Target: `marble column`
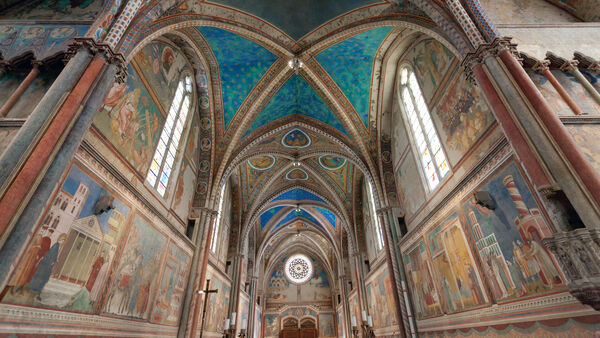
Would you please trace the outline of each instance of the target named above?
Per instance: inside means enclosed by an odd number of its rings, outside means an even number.
[[[384,242],[384,248],[386,256],[386,261],[392,286],[394,305],[396,309],[396,315],[401,335],[405,337],[405,327],[402,314],[403,312],[403,304],[400,300],[400,291],[402,289],[398,287],[399,283],[397,276],[399,275],[398,266],[392,251],[391,245],[392,245],[390,228],[388,222],[386,221],[387,217],[384,217],[385,208],[377,210],[377,215],[382,231]]]
[[[188,321],[192,299],[195,295],[194,291],[198,290],[200,285],[196,283],[199,272],[199,266],[202,262],[201,260],[203,243],[207,234],[207,228],[206,223],[210,222],[211,215],[215,211],[205,208],[192,208],[190,219],[194,219],[195,228],[195,232],[193,236],[192,241],[195,245],[191,268],[184,300],[181,314],[178,332],[178,338],[184,338],[188,325]]]
[[[248,320],[249,320],[247,333],[246,337],[254,337],[254,330],[256,329],[254,326],[256,313],[255,311],[257,300],[257,295],[258,277],[253,275],[250,279],[251,283],[250,282],[249,313]]]
[[[404,327],[406,336],[416,337],[416,323],[413,314],[412,304],[406,284],[406,277],[404,273],[404,267],[402,258],[402,254],[398,245],[400,237],[394,219],[393,210],[389,207],[386,214],[390,224],[391,240],[393,244],[391,248],[394,254],[398,268],[398,280],[400,285],[398,286],[401,294],[401,303],[403,303],[402,310],[402,315],[404,323]]]
[[[31,84],[39,74],[40,72],[39,68],[39,64],[34,63],[32,69],[25,78],[0,109],[0,117],[6,117],[10,111],[22,96],[24,92],[28,89]]]
[[[7,263],[0,265],[0,285],[2,289],[6,284],[11,264],[8,262],[14,262],[31,235],[44,208],[58,184],[63,174],[80,144],[92,121],[93,117],[109,89],[115,81],[115,76],[119,70],[119,65],[108,59],[102,54],[97,54],[94,58],[94,65],[89,73],[89,67],[78,82],[82,84],[84,92],[78,93],[73,101],[69,101],[71,94],[50,124],[58,123],[59,125],[46,130],[39,144],[33,145],[36,149],[42,147],[48,156],[42,158],[33,153],[24,165],[34,172],[36,177],[35,182],[28,183],[22,179],[13,181],[8,191],[3,195],[3,200],[19,198],[19,214],[14,216],[14,226],[10,235],[0,250],[0,261]],[[77,107],[70,107],[70,113],[66,110],[66,116],[60,116],[69,102]],[[49,139],[44,138],[50,133],[58,133],[62,134],[59,140],[58,135],[54,135]],[[83,51],[81,60],[87,59],[89,52]],[[14,188],[20,189],[21,195],[14,194]],[[38,115],[42,115],[40,106],[37,107]],[[26,193],[27,199],[22,198]],[[8,215],[13,218],[14,213]],[[47,101],[42,107],[46,107]]]
[[[501,38],[480,46],[477,51],[467,56],[463,62],[467,70],[471,70],[501,127],[536,188],[542,195],[559,188],[564,192],[586,226],[600,226],[600,213],[597,202],[600,198],[600,181],[588,162],[568,134],[560,121],[551,110],[525,71],[513,55],[514,47],[508,39]],[[558,227],[568,228],[568,224],[557,224]]]
[[[189,337],[195,337],[200,319],[201,311],[201,304],[199,304],[198,298],[193,291],[203,289],[203,288],[206,277],[208,261],[211,239],[213,234],[214,224],[217,219],[217,211],[206,209],[207,212],[201,237],[198,237],[197,246],[199,249],[199,255],[197,258],[198,264],[196,269],[197,273],[194,283],[188,286],[191,291],[189,302],[188,315],[186,327],[184,336]],[[187,297],[185,302],[188,302]],[[181,333],[178,334],[181,338]],[[198,240],[200,243],[198,246]]]

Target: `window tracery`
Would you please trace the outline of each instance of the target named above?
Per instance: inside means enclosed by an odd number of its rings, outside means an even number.
[[[399,93],[406,118],[421,164],[424,173],[430,190],[436,189],[440,181],[449,171],[449,166],[436,130],[433,124],[430,113],[414,73],[408,66],[404,66],[400,72],[400,93]]]
[[[190,75],[186,75],[179,83],[173,99],[157,146],[147,175],[146,180],[151,186],[155,188],[160,195],[164,196],[178,151],[183,131],[186,124],[188,114],[191,107],[192,93],[192,79]]]

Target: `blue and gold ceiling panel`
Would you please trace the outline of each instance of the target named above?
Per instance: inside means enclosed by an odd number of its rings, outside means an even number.
[[[298,218],[303,218],[313,223],[322,227],[321,223],[310,214],[304,210],[302,209],[298,211],[296,209],[292,209],[282,220],[278,222],[276,226],[272,229],[274,230],[280,227],[280,226],[290,222]]]
[[[313,208],[323,215],[324,218],[328,220],[328,221],[332,226],[334,229],[336,225],[336,216],[334,213],[327,209],[322,207],[314,206]]]
[[[226,129],[247,96],[273,63],[279,58],[262,46],[251,40],[226,30],[218,28],[202,26],[197,28],[210,46],[219,66],[219,73],[223,100],[224,116],[224,125]]]
[[[340,42],[329,47],[317,54],[315,58],[334,81],[352,105],[363,124],[367,129],[369,122],[369,111],[370,93],[373,65],[375,56],[381,44],[393,28],[390,26],[384,26],[371,29]]]
[[[278,206],[269,209],[262,213],[260,217],[260,221],[261,229],[261,231],[275,215],[282,210],[286,206]]]
[[[326,203],[323,199],[316,195],[303,189],[299,188],[295,188],[276,197],[273,201],[291,200],[292,201],[314,201]]]
[[[317,120],[333,127],[345,134],[348,135],[341,122],[325,102],[302,76],[298,74],[293,74],[280,88],[258,115],[246,132],[246,136],[260,127],[293,114],[300,114]]]

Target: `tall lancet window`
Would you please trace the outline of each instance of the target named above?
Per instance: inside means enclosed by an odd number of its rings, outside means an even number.
[[[440,181],[449,171],[449,166],[438,136],[432,121],[430,113],[414,73],[408,66],[404,66],[400,72],[400,79],[399,94],[403,103],[403,107],[416,150],[420,159],[422,168],[426,178],[430,190],[436,189]]]
[[[190,75],[186,75],[179,83],[169,110],[165,123],[146,178],[147,182],[156,189],[161,196],[164,196],[178,151],[183,131],[186,124],[188,114],[191,107],[192,97],[192,79]]]

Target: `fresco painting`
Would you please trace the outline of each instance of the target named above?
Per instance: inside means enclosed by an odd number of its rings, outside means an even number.
[[[191,264],[191,257],[172,242],[170,242],[168,248],[166,261],[161,273],[162,277],[159,286],[158,294],[154,303],[154,309],[152,313],[151,320],[157,323],[175,325],[178,323],[185,295],[185,289],[187,285],[189,271]]]
[[[497,173],[476,191],[488,191],[496,204],[494,211],[469,199],[463,203],[462,208],[466,216],[479,258],[482,263],[488,285],[495,299],[499,302],[542,294],[564,288],[564,278],[559,271],[551,254],[544,247],[540,239],[550,236],[552,232],[537,202],[533,196],[519,169],[513,161]]]
[[[218,290],[217,293],[211,293],[207,302],[207,309],[204,330],[210,332],[221,332],[224,327],[229,305],[230,287],[230,282],[228,281],[219,274],[209,265],[206,278],[211,280],[210,288]]]
[[[573,115],[573,112],[566,103],[560,96],[556,90],[549,81],[546,76],[539,72],[531,69],[527,69],[526,71],[540,92],[544,97],[552,110],[559,115]]]
[[[0,156],[1,156],[14,138],[16,136],[20,129],[20,127],[14,128],[9,128],[4,127],[0,128]]]
[[[319,314],[318,321],[319,319],[319,336],[322,337],[334,337],[335,335],[335,331],[334,316],[335,315],[326,313],[327,314]]]
[[[90,27],[87,25],[71,25],[67,26],[59,25],[4,25],[0,26],[0,50],[4,60],[11,60],[29,53],[33,53],[35,60],[42,60],[54,56],[67,50],[68,46],[72,43],[74,38],[83,36]]]
[[[575,76],[566,71],[552,69],[551,71],[561,85],[562,85],[569,95],[577,104],[584,114],[595,115],[600,114],[600,105],[594,100],[590,94],[575,77]]]
[[[446,313],[451,313],[465,310],[486,304],[487,298],[473,258],[468,246],[466,237],[457,213],[455,212],[446,219],[439,225],[426,235],[428,246],[432,259],[432,266],[437,278],[438,288],[444,295],[441,299]]]
[[[283,268],[284,268],[285,259],[281,259],[283,260],[277,264],[271,275],[267,285],[266,295],[269,303],[274,303],[297,302],[297,288],[291,284],[285,276]]]
[[[184,158],[181,165],[179,177],[177,179],[177,183],[174,194],[172,205],[172,209],[179,218],[181,220],[185,223],[192,205],[195,189],[196,176],[192,166],[188,162],[187,158]]]
[[[598,174],[600,174],[600,139],[599,135],[600,129],[600,125],[594,124],[570,124],[565,126],[568,131],[586,158]]]
[[[38,20],[95,20],[104,3],[104,0],[64,0],[60,1],[54,0],[44,0],[38,1],[21,2],[23,4],[12,9],[7,11],[2,17],[2,19]]]
[[[433,282],[432,270],[431,263],[428,258],[425,242],[420,240],[416,246],[404,255],[404,264],[409,286],[412,291],[411,294],[415,310],[416,318],[421,319],[436,316],[442,314],[442,308],[440,302],[440,297],[436,286]]]
[[[415,69],[415,73],[418,79],[424,96],[427,102],[431,102],[437,88],[439,88],[442,81],[454,59],[454,56],[451,51],[437,41],[432,39],[428,39],[420,42],[412,48],[406,58],[407,60],[411,60]]]
[[[165,252],[167,238],[140,215],[135,215],[131,229],[117,268],[114,274],[114,278],[104,308],[104,313],[141,319],[147,319],[152,306],[152,301],[159,290],[160,282],[159,278],[162,258]]]
[[[300,297],[299,301],[304,302],[324,302],[331,303],[331,293],[329,280],[323,265],[320,261],[311,257],[313,265],[313,276],[307,283],[300,285]]]
[[[101,181],[85,172],[82,168],[75,164],[70,169],[59,190],[52,199],[19,263],[8,284],[7,292],[1,301],[46,308],[55,308],[78,312],[95,313],[103,295],[104,286],[121,237],[125,230],[130,208],[98,182]],[[97,207],[108,201],[115,207],[97,215]]]
[[[127,161],[141,174],[145,176],[151,160],[164,123],[164,118],[156,104],[131,65],[129,64],[127,81],[121,84],[115,83],[106,96],[103,103],[94,118],[93,123],[104,136]]]
[[[279,315],[277,314],[265,314],[265,321],[264,336],[267,337],[273,338],[274,337],[278,337],[279,335]]]
[[[434,111],[432,116],[441,140],[445,146],[446,154],[452,164],[456,164],[473,146],[495,121],[490,109],[485,101],[478,88],[468,81],[463,73],[462,73],[455,78],[454,82],[448,89]]]
[[[375,328],[387,328],[398,324],[393,294],[392,283],[387,267],[384,266],[374,274],[370,281],[367,282],[366,289],[368,301],[369,312],[373,317],[373,324]]]
[[[175,93],[177,86],[185,71],[189,71],[185,56],[175,47],[162,42],[151,42],[135,55],[134,60],[135,64],[152,89],[164,111],[168,111]]]
[[[549,23],[577,21],[572,15],[554,5],[542,0],[517,1],[495,0],[480,0],[482,6],[486,11],[493,22],[510,24],[537,23]]]

